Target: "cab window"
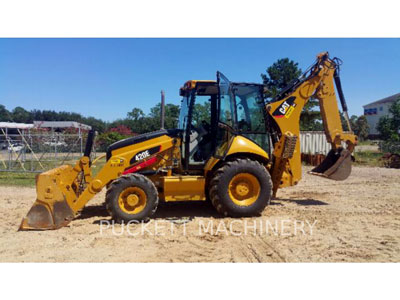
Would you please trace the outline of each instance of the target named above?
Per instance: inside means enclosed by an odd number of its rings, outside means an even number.
[[[182,130],[186,129],[186,124],[188,120],[189,102],[189,98],[188,96],[184,96],[181,101],[181,108],[179,117],[178,122],[178,129],[182,129]]]
[[[235,102],[236,102],[237,122],[237,128],[239,132],[246,133],[265,133],[266,131],[265,123],[264,118],[264,103],[261,95],[259,86],[238,86],[234,88]]]

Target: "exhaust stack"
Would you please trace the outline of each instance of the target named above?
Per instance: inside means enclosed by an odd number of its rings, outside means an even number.
[[[165,93],[162,89],[161,94],[161,112],[160,110],[161,117],[160,115],[161,119],[161,129],[165,129]]]

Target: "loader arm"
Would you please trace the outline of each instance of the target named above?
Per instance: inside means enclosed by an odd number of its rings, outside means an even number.
[[[299,140],[300,132],[300,116],[303,109],[310,97],[314,97],[318,100],[326,138],[332,147],[325,160],[309,173],[337,180],[344,180],[349,176],[351,169],[351,154],[357,142],[357,137],[352,133],[348,119],[347,108],[340,83],[339,72],[340,59],[330,59],[327,52],[318,55],[317,60],[301,77],[290,84],[267,105],[267,111],[270,117],[272,130],[271,135],[274,144],[273,159],[271,171],[275,195],[278,188],[297,184],[301,177],[301,162],[300,141],[293,148],[293,138]],[[339,94],[343,112],[351,132],[343,131],[335,88],[335,84]],[[346,149],[342,147],[342,143],[346,143]],[[287,145],[288,149],[282,149]]]
[[[85,154],[74,166],[64,165],[38,175],[36,182],[37,198],[27,215],[22,221],[19,230],[42,230],[57,229],[68,225],[77,214],[87,203],[109,183],[122,175],[139,171],[150,166],[158,169],[165,165],[165,161],[171,157],[173,149],[177,148],[173,138],[163,135],[157,137],[134,145],[128,145],[114,151],[105,164],[96,176],[92,176],[92,171],[90,157],[91,148],[93,144],[94,135],[90,134],[88,138]],[[133,161],[133,157],[144,150],[158,148],[157,152],[149,153],[148,157],[141,158],[137,161]]]

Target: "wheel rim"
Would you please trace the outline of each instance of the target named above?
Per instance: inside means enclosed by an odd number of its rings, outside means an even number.
[[[229,184],[228,190],[230,198],[236,205],[243,206],[249,206],[253,204],[258,198],[261,190],[260,184],[258,180],[254,175],[247,173],[239,173],[232,178]]]
[[[129,187],[122,191],[119,196],[118,201],[120,209],[124,212],[128,214],[136,214],[141,212],[145,208],[147,201],[147,196],[143,189],[142,189],[138,187]]]

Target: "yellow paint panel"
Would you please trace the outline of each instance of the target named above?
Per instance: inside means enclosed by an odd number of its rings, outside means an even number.
[[[194,201],[199,200],[203,201],[206,200],[205,193],[205,177],[201,176],[165,176],[161,177],[163,189],[162,197],[163,195],[166,202],[171,201]]]
[[[256,154],[267,159],[269,158],[267,153],[259,146],[250,140],[242,136],[236,136],[233,141],[231,145],[227,154],[227,155],[231,155],[237,153],[249,153]]]

